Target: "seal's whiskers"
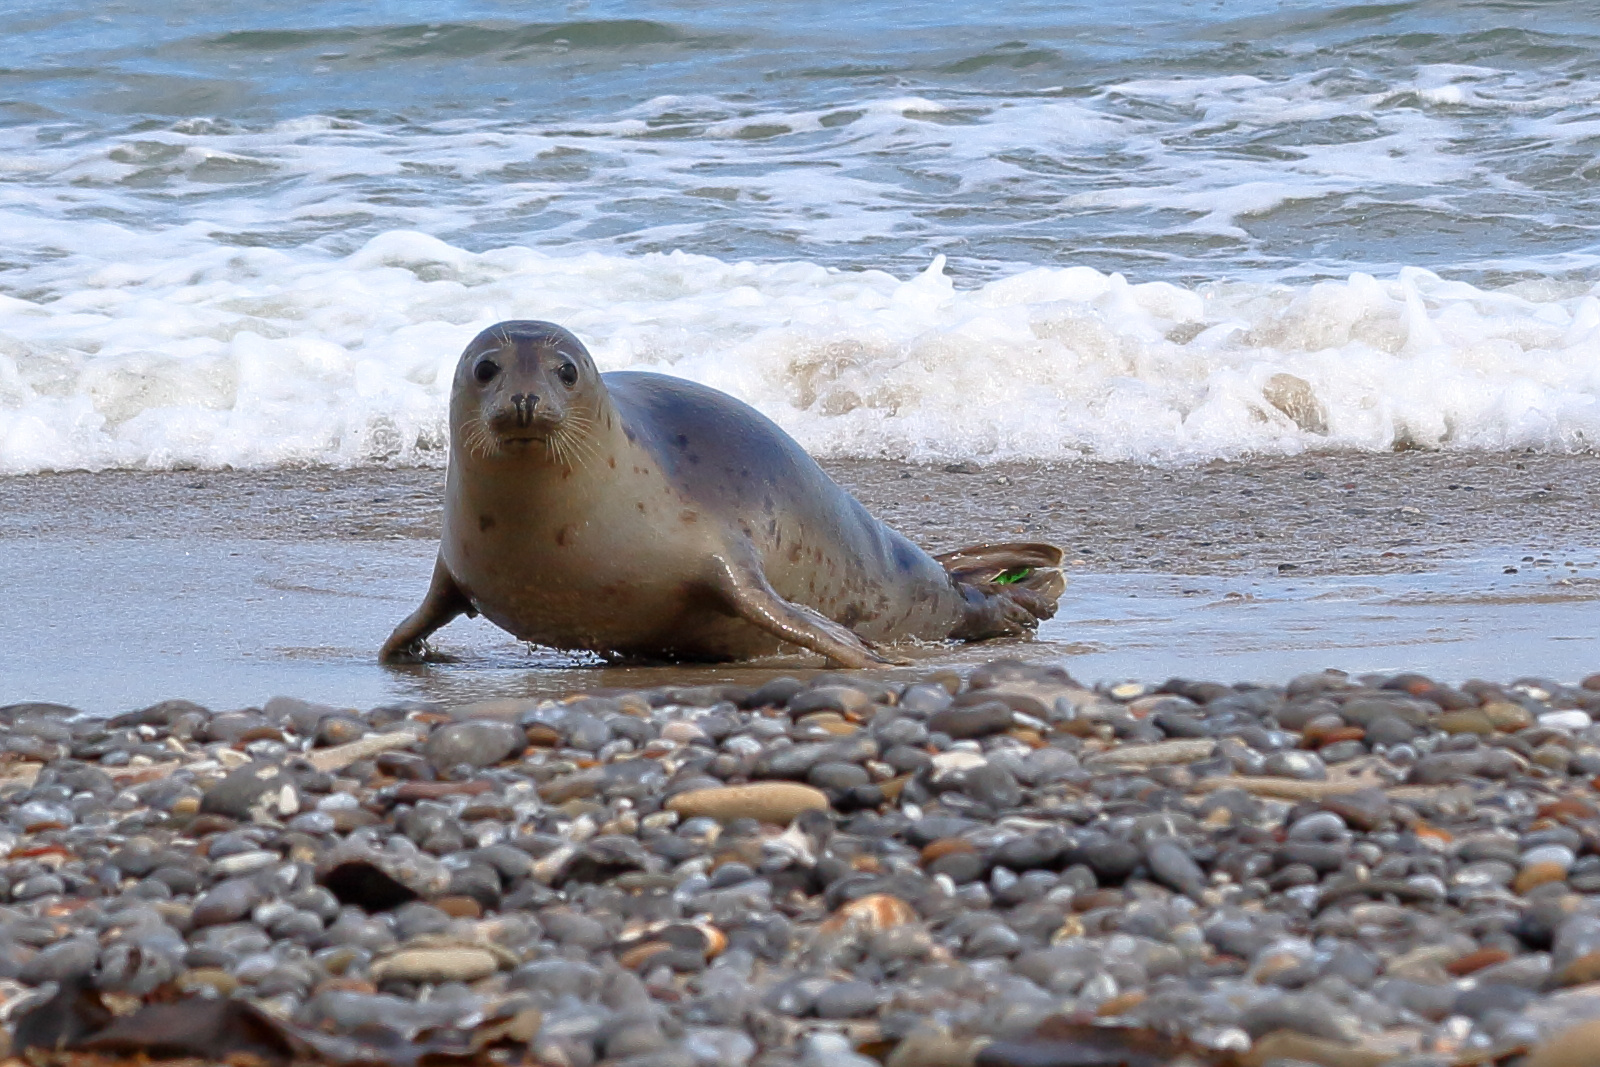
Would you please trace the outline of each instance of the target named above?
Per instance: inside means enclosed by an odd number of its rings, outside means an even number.
[[[466,430],[462,444],[469,453],[481,459],[490,459],[500,451],[500,446],[494,435],[482,418],[472,419]]]
[[[589,433],[595,422],[589,415],[578,412],[571,412],[564,419],[546,440],[547,455],[554,461],[570,469],[575,469],[586,465],[598,449],[598,445]]]

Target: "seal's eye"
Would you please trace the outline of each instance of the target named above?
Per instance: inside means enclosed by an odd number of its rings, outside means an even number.
[[[561,381],[569,388],[575,385],[579,375],[577,367],[574,364],[570,363],[563,363],[558,369],[557,374]]]
[[[478,362],[473,369],[474,376],[479,383],[487,383],[500,373],[500,366],[491,359],[485,359]]]

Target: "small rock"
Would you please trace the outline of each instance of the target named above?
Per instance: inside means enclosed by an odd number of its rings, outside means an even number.
[[[929,730],[943,733],[957,740],[985,737],[1008,729],[1013,723],[1013,710],[1007,704],[997,701],[991,701],[973,706],[948,708],[934,713],[928,717],[927,723]]]
[[[487,977],[498,970],[497,958],[487,950],[472,948],[424,948],[404,950],[377,962],[372,967],[373,981],[399,980],[436,983],[445,982],[471,982]]]
[[[238,767],[204,793],[200,803],[200,812],[221,815],[241,821],[285,818],[298,812],[300,803],[298,790],[285,768],[277,764],[264,762],[251,762]]]
[[[525,733],[509,722],[486,719],[476,719],[443,725],[430,735],[424,749],[426,757],[436,770],[444,772],[461,765],[477,768],[491,766],[501,762],[522,751],[527,746]]]
[[[741,818],[753,818],[760,822],[786,826],[804,811],[830,809],[827,797],[820,789],[792,782],[770,781],[731,786],[694,790],[676,795],[667,802],[666,807],[683,818],[707,817],[726,824]]]

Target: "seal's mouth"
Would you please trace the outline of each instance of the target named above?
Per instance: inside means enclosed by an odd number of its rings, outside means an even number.
[[[533,433],[523,432],[512,434],[502,433],[496,435],[496,440],[502,447],[527,447],[535,444],[544,445],[549,443],[549,433]]]
[[[570,466],[577,466],[591,458],[597,446],[587,435],[593,420],[583,414],[569,412],[563,418],[537,419],[530,425],[517,425],[501,419],[475,419],[464,427],[462,444],[467,452],[484,459],[500,457],[533,458],[541,457]]]

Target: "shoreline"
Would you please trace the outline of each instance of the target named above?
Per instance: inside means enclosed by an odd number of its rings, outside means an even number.
[[[933,551],[997,538],[1054,540],[1067,549],[1069,584],[1058,614],[1034,640],[909,648],[920,669],[963,669],[999,655],[1061,665],[1086,681],[1155,680],[1182,671],[1278,683],[1295,673],[1332,667],[1353,672],[1419,670],[1441,677],[1547,675],[1575,682],[1600,667],[1600,548],[1600,455],[1406,453],[1299,457],[1166,470],[1122,464],[1017,465],[961,470],[878,462],[828,462],[827,469],[878,515]],[[727,681],[773,670],[822,670],[820,662],[785,657],[748,666],[611,669],[583,657],[527,648],[481,620],[458,620],[437,639],[460,663],[408,672],[378,668],[373,651],[424,590],[438,535],[443,470],[308,470],[71,474],[0,479],[0,578],[11,608],[0,620],[0,700],[54,700],[112,714],[181,694],[212,706],[255,706],[277,694],[366,707],[398,699],[467,701],[600,687],[665,684],[668,678]]]

